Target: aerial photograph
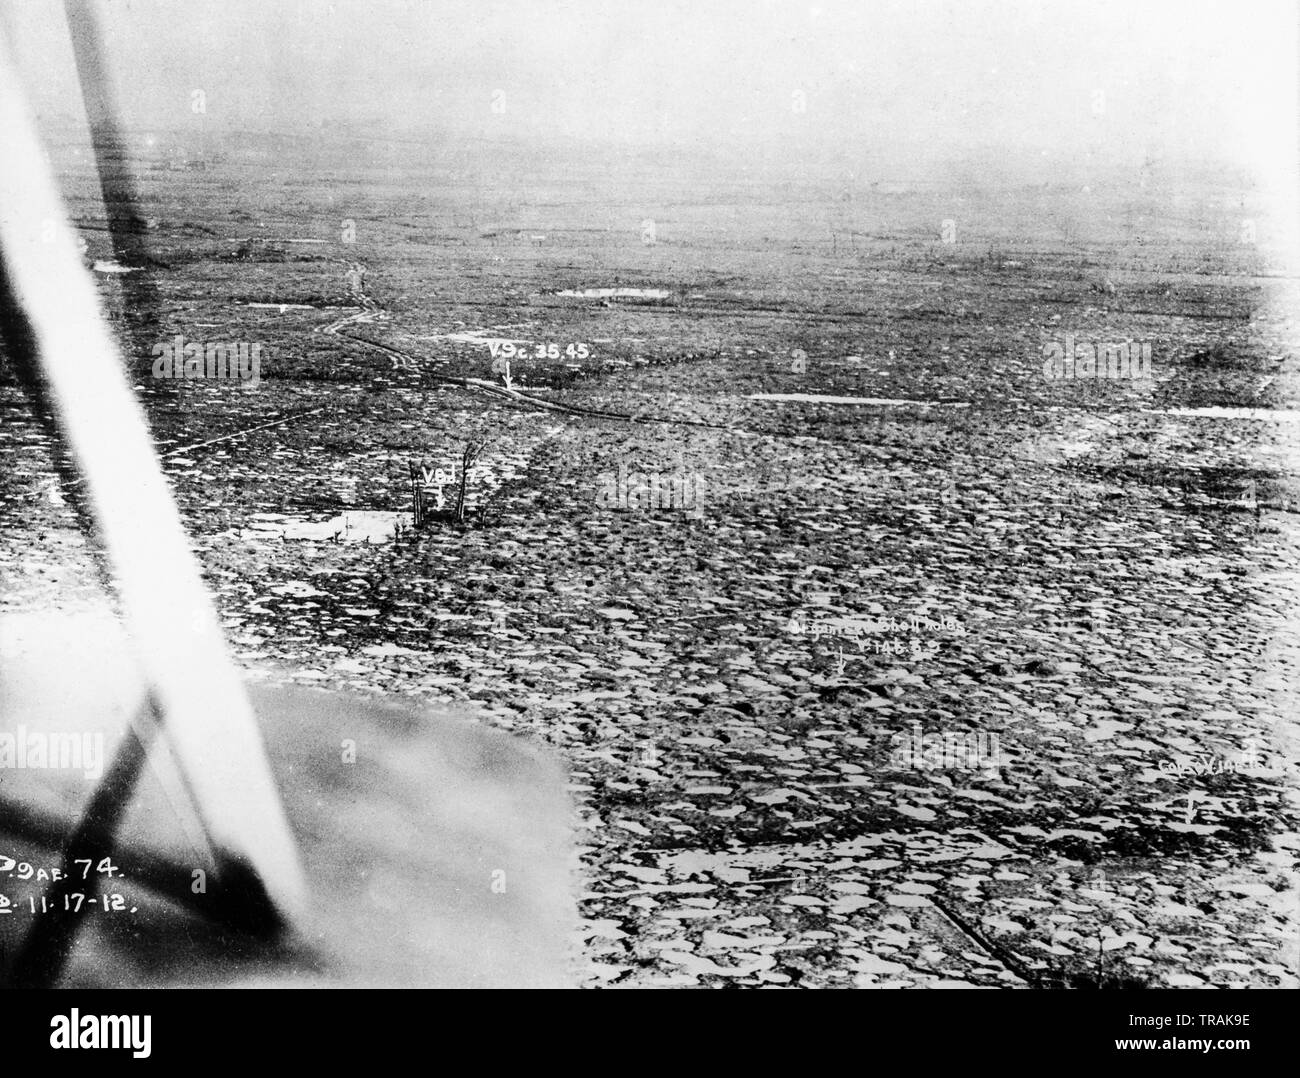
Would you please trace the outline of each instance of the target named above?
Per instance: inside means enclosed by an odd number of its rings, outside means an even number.
[[[0,984],[17,988],[370,988],[1211,990],[1300,988],[1300,236],[1295,2],[1011,0],[484,0],[7,0],[0,10]],[[74,1012],[55,1049],[119,1033]]]

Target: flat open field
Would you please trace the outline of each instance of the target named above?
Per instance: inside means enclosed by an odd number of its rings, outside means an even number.
[[[1263,210],[1232,176],[1000,186],[849,181],[830,170],[717,169],[707,162],[483,149],[454,159],[360,147],[347,158],[235,140],[203,171],[137,167],[154,266],[148,275],[100,274],[106,307],[120,311],[124,289],[151,288],[153,314],[116,320],[180,506],[239,659],[251,678],[463,704],[483,721],[550,744],[569,763],[583,844],[581,976],[589,986],[1297,986],[1297,603],[1300,587],[1296,278],[1284,274]],[[0,578],[7,611],[102,605],[94,562],[55,486],[52,450],[7,371],[0,385]],[[467,438],[487,440],[465,521],[412,525],[411,463],[451,470]],[[183,339],[261,346],[258,382],[154,379],[151,348]],[[1047,380],[1044,345],[1149,343],[1151,379]],[[599,494],[618,471],[699,476],[699,510],[609,508]],[[92,261],[111,258],[84,158],[57,160]],[[929,746],[990,745],[976,765],[923,766]],[[488,342],[527,349],[511,363],[512,396],[457,379],[503,383]],[[587,289],[654,290],[655,296],[563,296]]]

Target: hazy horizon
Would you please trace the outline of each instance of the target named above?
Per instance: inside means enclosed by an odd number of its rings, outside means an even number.
[[[1297,164],[1296,9],[1284,0],[1253,2],[1248,13],[1222,2],[1040,3],[1035,0],[785,4],[756,0],[676,1],[625,8],[583,0],[454,4],[424,0],[297,0],[264,4],[251,0],[97,0],[97,9],[127,127],[317,133],[332,126],[389,134],[426,130],[488,140],[563,139],[642,148],[741,152],[774,146],[818,156],[930,159],[1036,153],[1063,161],[1215,160],[1234,164],[1261,178],[1291,173]],[[82,113],[62,5],[42,0],[17,0],[5,21],[39,113],[76,120]]]

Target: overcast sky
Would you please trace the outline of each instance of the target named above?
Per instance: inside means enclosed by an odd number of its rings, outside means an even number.
[[[1031,147],[1069,156],[1095,147],[1125,157],[1182,153],[1227,158],[1261,172],[1296,163],[1298,27],[1295,0],[1050,0],[660,0],[654,3],[584,0],[100,0],[98,5],[128,122],[141,127],[199,123],[191,108],[193,90],[205,92],[205,121],[214,127],[299,130],[327,121],[381,120],[394,128],[436,126],[485,137],[562,135],[633,143],[736,145],[784,140],[795,144],[899,148]],[[62,5],[52,0],[15,0],[8,21],[39,107],[46,114],[79,113]]]

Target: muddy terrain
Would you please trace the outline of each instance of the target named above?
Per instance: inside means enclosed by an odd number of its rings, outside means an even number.
[[[784,174],[663,161],[489,153],[455,160],[362,148],[326,161],[234,142],[200,170],[139,166],[151,268],[116,274],[84,155],[56,160],[176,495],[239,661],[252,679],[465,705],[483,721],[550,744],[570,766],[583,850],[581,976],[589,986],[1297,986],[1297,596],[1300,586],[1296,293],[1251,190],[1230,177],[1109,177],[1089,185],[866,182],[808,168]],[[54,479],[54,453],[7,370],[0,382],[0,600],[7,611],[102,606],[96,564]],[[155,378],[155,362],[177,340],[259,347],[258,378]],[[1150,378],[1045,377],[1045,349],[1071,344],[1149,346]],[[414,528],[412,468],[457,475],[466,443],[484,445],[467,485],[463,522],[444,509]],[[662,492],[691,483],[695,504],[629,504],[621,494],[654,475]],[[129,303],[147,277],[152,307]]]

